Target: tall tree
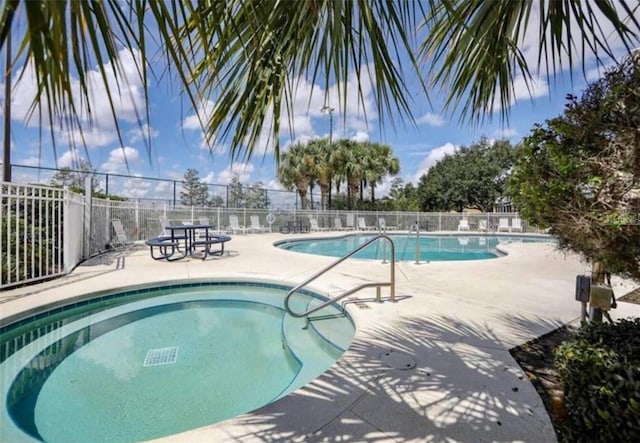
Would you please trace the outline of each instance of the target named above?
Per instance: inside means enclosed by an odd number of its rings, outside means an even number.
[[[209,198],[208,186],[199,179],[199,173],[197,170],[190,168],[184,174],[182,185],[182,190],[180,193],[181,204],[187,206],[207,206],[208,196]]]
[[[268,208],[269,204],[268,194],[262,182],[257,182],[247,188],[245,194],[245,207],[249,208],[266,209]]]
[[[390,146],[376,143],[370,143],[371,155],[366,158],[370,161],[366,175],[367,181],[371,189],[371,200],[372,204],[375,203],[375,188],[377,184],[381,183],[384,178],[388,175],[397,175],[400,171],[400,162],[398,158],[393,155],[393,151]]]
[[[295,143],[289,147],[287,151],[283,153],[278,172],[278,179],[283,186],[289,190],[296,190],[300,198],[302,209],[307,209],[308,205],[307,193],[310,188],[312,182],[316,181],[315,172],[315,161],[311,152],[305,143]]]
[[[241,182],[238,174],[234,174],[230,182],[227,187],[227,201],[228,207],[235,208],[239,208],[244,207],[245,197],[245,190]]]
[[[561,247],[580,253],[594,264],[594,277],[598,282],[603,279],[602,268],[627,274],[640,281],[640,151],[640,54],[636,54],[607,73],[603,78],[589,85],[581,98],[569,95],[564,114],[535,127],[525,140],[510,180],[513,198],[523,216],[542,227],[550,227],[552,233],[558,237]]]
[[[321,191],[321,196],[320,203],[322,209],[326,209],[331,187],[332,178],[334,174],[333,167],[331,160],[332,151],[327,138],[323,138],[310,141],[308,144],[311,154],[315,159],[314,164],[315,168],[314,175],[316,178]]]
[[[93,192],[101,192],[98,179],[96,174],[97,172],[88,160],[80,159],[75,168],[67,167],[60,168],[52,177],[50,180],[50,184],[54,186],[68,186],[75,190],[83,191],[85,179],[90,176]]]
[[[446,156],[429,169],[427,173],[420,178],[418,189],[421,199],[421,208],[426,211],[461,211],[467,208],[472,208],[487,211],[491,210],[497,198],[505,194],[506,190],[505,182],[515,158],[515,150],[507,140],[492,142],[484,138],[467,148],[463,146],[453,154]]]
[[[324,89],[337,84],[340,111],[347,111],[347,88],[353,88],[360,100],[364,100],[362,88],[349,80],[354,69],[360,83],[369,71],[374,79],[373,95],[381,121],[393,114],[411,118],[410,103],[414,92],[400,67],[408,65],[427,91],[418,61],[424,57],[434,86],[448,91],[447,104],[470,118],[487,115],[498,103],[504,116],[515,94],[514,81],[520,74],[531,83],[530,67],[520,48],[525,36],[538,35],[538,65],[552,74],[575,63],[575,51],[579,52],[585,69],[593,54],[599,60],[614,55],[612,34],[629,49],[638,45],[638,1],[543,1],[425,0],[421,3],[376,1],[307,1],[291,8],[291,3],[275,0],[234,2],[193,0],[87,1],[26,1],[10,0],[3,2],[0,17],[0,48],[5,49],[11,32],[17,42],[14,63],[28,62],[38,81],[33,110],[41,109],[53,134],[60,121],[70,129],[88,130],[95,106],[87,73],[98,67],[98,77],[109,97],[108,105],[118,128],[117,103],[132,71],[139,75],[147,97],[147,68],[159,47],[192,108],[197,108],[202,98],[216,96],[216,105],[210,114],[202,117],[208,139],[230,138],[231,156],[250,158],[264,129],[270,129],[278,158],[281,113],[287,114],[291,125],[294,107],[290,102],[298,78],[325,79]],[[131,70],[118,57],[120,47],[135,55]],[[425,35],[418,54],[414,35]],[[138,115],[148,118],[148,100]],[[419,22],[426,28],[417,32]]]

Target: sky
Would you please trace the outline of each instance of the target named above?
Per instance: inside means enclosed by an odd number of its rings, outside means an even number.
[[[160,80],[150,79],[149,102],[150,118],[139,126],[137,115],[145,108],[142,84],[136,73],[133,61],[139,54],[122,50],[119,56],[127,78],[127,89],[116,105],[124,143],[118,139],[105,96],[105,88],[95,81],[92,88],[96,124],[83,134],[87,149],[73,151],[65,140],[74,139],[82,145],[79,134],[56,129],[58,142],[55,156],[49,137],[49,127],[40,127],[41,119],[28,117],[35,90],[35,79],[29,67],[13,87],[12,102],[12,165],[59,167],[72,166],[74,158],[88,159],[99,172],[129,175],[131,179],[111,179],[109,192],[132,198],[165,198],[170,191],[170,183],[136,179],[140,177],[180,180],[188,168],[196,169],[205,183],[227,185],[235,174],[244,185],[262,182],[268,189],[283,189],[277,181],[272,146],[265,137],[250,162],[231,162],[227,145],[217,145],[211,152],[206,145],[196,112],[205,117],[214,103],[205,101],[197,110],[188,108],[178,89],[164,78]],[[528,134],[534,124],[541,123],[562,113],[567,93],[580,93],[588,82],[598,78],[603,71],[597,69],[594,61],[587,61],[587,77],[578,69],[571,80],[567,69],[549,80],[544,73],[536,75],[529,91],[521,76],[516,78],[514,86],[516,100],[510,106],[508,123],[501,122],[496,109],[492,118],[477,127],[462,123],[444,110],[441,91],[429,91],[430,103],[416,82],[409,80],[411,91],[411,109],[416,121],[416,126],[395,116],[395,125],[383,124],[376,118],[371,79],[360,79],[364,98],[360,105],[355,95],[357,80],[352,73],[347,86],[351,92],[346,103],[346,112],[340,112],[336,84],[327,90],[302,78],[295,96],[293,127],[284,119],[280,142],[284,149],[292,142],[328,136],[330,132],[330,117],[319,109],[324,105],[333,106],[333,139],[344,138],[389,144],[400,161],[401,171],[399,176],[407,182],[417,183],[421,175],[446,154],[452,154],[459,146],[468,146],[483,137],[494,139],[506,138],[515,144]],[[13,182],[47,182],[52,173],[13,167]],[[523,39],[520,46],[527,60],[534,65],[537,57],[537,36],[534,32]],[[376,196],[383,196],[389,190],[389,176],[376,190]],[[98,78],[97,67],[86,75],[90,78]],[[145,140],[151,140],[151,149],[147,148]]]

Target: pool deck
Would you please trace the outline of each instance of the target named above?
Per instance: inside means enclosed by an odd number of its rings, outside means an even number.
[[[574,256],[558,252],[549,244],[511,243],[502,247],[509,255],[492,260],[424,263],[402,262],[396,264],[397,302],[375,303],[373,289],[353,294],[361,303],[345,304],[356,323],[357,333],[349,350],[324,374],[296,392],[255,411],[218,424],[155,440],[159,442],[498,442],[556,442],[554,430],[538,394],[507,350],[579,318],[581,306],[574,299],[575,275],[588,272],[589,267]],[[336,259],[302,254],[272,247],[275,240],[332,236],[337,233],[234,235],[222,257],[209,257],[206,261],[190,258],[173,262],[161,262],[150,259],[148,247],[141,244],[124,251],[99,256],[77,267],[68,277],[0,293],[0,321],[44,305],[92,292],[140,284],[198,278],[233,278],[274,281],[295,285]],[[331,295],[365,282],[388,280],[389,266],[378,261],[348,260],[309,286],[319,292]],[[613,318],[640,316],[640,306],[622,302],[612,312]],[[632,283],[614,279],[614,289],[619,296],[633,289]],[[383,299],[389,295],[383,288]]]

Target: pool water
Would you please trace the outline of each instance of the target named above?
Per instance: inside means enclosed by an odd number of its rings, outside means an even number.
[[[497,249],[498,245],[516,242],[530,243],[553,242],[553,238],[547,236],[481,235],[427,235],[421,234],[418,240],[415,234],[403,235],[390,235],[395,245],[396,261],[415,261],[417,256],[420,261],[443,261],[492,259],[502,255]],[[280,248],[295,252],[336,257],[342,257],[372,238],[373,234],[355,234],[329,238],[323,238],[287,240],[276,244]],[[390,258],[390,252],[387,243],[383,241],[379,241],[370,245],[352,257],[363,259],[377,259]]]
[[[163,289],[161,295],[91,313],[54,330],[16,351],[0,364],[0,369],[13,369],[17,363],[30,356],[3,391],[7,398],[3,419],[8,415],[18,429],[0,430],[0,441],[91,442],[127,442],[151,439],[215,423],[258,408],[303,385],[323,372],[344,352],[354,334],[353,324],[340,309],[332,306],[330,320],[317,327],[304,328],[305,322],[285,315],[281,306],[286,290],[273,287],[212,287],[208,289],[194,288]],[[315,302],[315,297],[303,293],[296,301],[298,309]]]

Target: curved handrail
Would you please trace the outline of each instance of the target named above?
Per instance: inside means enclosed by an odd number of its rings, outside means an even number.
[[[288,313],[294,317],[299,318],[307,316],[347,296],[362,289],[369,287],[377,287],[379,292],[379,287],[386,286],[390,287],[390,300],[395,302],[395,246],[393,240],[387,234],[380,234],[375,236],[346,255],[317,272],[307,279],[290,290],[285,299],[285,307]],[[379,239],[383,239],[389,242],[391,246],[390,282],[366,283],[353,288],[338,296],[328,300],[310,309],[303,313],[297,313],[292,310],[289,305],[290,297],[297,291],[358,252]]]

